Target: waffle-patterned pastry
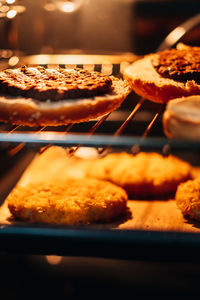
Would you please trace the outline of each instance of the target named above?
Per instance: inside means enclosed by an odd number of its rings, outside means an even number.
[[[52,69],[41,67],[25,67],[13,69],[8,69],[0,72],[0,120],[4,122],[9,122],[15,124],[34,126],[41,125],[41,126],[50,125],[61,125],[71,123],[76,123],[91,120],[110,112],[119,107],[122,102],[130,92],[130,87],[127,82],[112,76],[107,76],[98,72],[90,72],[79,68],[71,69],[58,68]]]

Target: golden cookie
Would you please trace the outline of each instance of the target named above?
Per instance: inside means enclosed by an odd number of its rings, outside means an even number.
[[[176,203],[178,207],[184,215],[191,217],[189,218],[200,220],[200,182],[199,178],[192,180],[188,180],[188,181],[179,185],[177,189],[176,196],[175,194]]]
[[[96,222],[106,222],[126,212],[127,206],[127,196],[125,191],[119,187],[111,183],[105,181],[94,179],[70,179],[60,180],[56,181],[57,180],[47,182],[43,181],[40,183],[29,183],[25,186],[16,186],[6,199],[8,207],[14,218],[25,221],[58,224],[73,225],[82,223],[85,224]]]
[[[106,157],[91,161],[88,166],[86,173],[87,176],[107,180],[118,185],[125,189],[128,194],[133,198],[144,198],[165,196],[175,192],[178,184],[190,178],[191,167],[190,164],[174,156],[163,157],[161,154],[155,153],[141,153],[134,155],[136,156],[126,153],[113,153],[106,156]]]

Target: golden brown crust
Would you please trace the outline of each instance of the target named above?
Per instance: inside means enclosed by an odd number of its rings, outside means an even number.
[[[191,177],[193,177],[190,179],[195,179],[200,178],[200,167],[198,166],[193,166],[191,173]]]
[[[190,218],[200,220],[200,182],[199,178],[197,179],[188,181],[179,185],[175,196],[176,203],[178,207],[185,216],[189,216]]]
[[[187,49],[167,49],[163,51],[158,52],[154,59],[152,59],[152,65],[161,76],[167,78],[174,79],[175,81],[179,81],[184,82],[193,80],[199,84],[200,74],[200,48],[191,47]]]
[[[112,86],[113,88],[111,92],[104,95],[96,96],[91,98],[81,99],[64,100],[56,102],[42,102],[32,99],[27,99],[18,97],[0,96],[0,121],[7,122],[14,124],[33,126],[48,126],[64,125],[70,123],[76,123],[88,121],[97,118],[118,108],[129,93],[130,93],[131,89],[127,81],[120,80],[113,77],[112,80]]]
[[[127,153],[112,153],[103,158],[91,161],[87,168],[86,175],[95,178],[107,180],[120,186],[125,189],[128,194],[133,198],[165,197],[165,196],[175,192],[178,184],[190,178],[191,165],[188,163],[172,155],[165,157],[157,153],[140,153],[135,156]]]
[[[17,219],[33,222],[70,225],[94,223],[95,222],[107,222],[116,217],[122,214],[124,214],[127,209],[127,196],[124,190],[108,182],[95,179],[69,179],[55,181],[30,183],[25,186],[16,186],[7,198],[8,207],[13,216]]]
[[[166,103],[170,100],[176,98],[193,95],[200,95],[200,85],[196,83],[192,80],[186,82],[186,83],[173,80],[173,79],[162,77],[155,69],[152,64],[152,60],[156,59],[157,53],[153,54],[147,55],[145,57],[135,62],[126,68],[124,72],[124,78],[128,80],[133,90],[139,95],[145,98],[154,102],[162,103]]]
[[[163,128],[166,135],[170,138],[186,139],[193,140],[199,140],[200,138],[200,96],[191,96],[189,97],[183,97],[169,102],[166,107],[162,118]]]

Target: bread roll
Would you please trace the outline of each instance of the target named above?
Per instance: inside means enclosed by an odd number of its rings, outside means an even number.
[[[127,81],[124,81],[113,76],[109,76],[96,72],[91,72],[80,69],[72,69],[68,70],[60,68],[58,69],[34,68],[22,67],[24,68],[8,69],[0,72],[0,121],[21,125],[36,126],[48,126],[65,125],[69,123],[76,123],[88,121],[104,115],[118,108],[129,93],[131,89]]]
[[[164,132],[169,138],[173,138],[195,140],[200,140],[200,95],[194,96],[184,97],[170,101],[167,105],[162,118]]]

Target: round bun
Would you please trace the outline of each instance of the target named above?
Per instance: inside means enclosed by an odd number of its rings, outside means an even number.
[[[145,56],[145,57],[138,60],[126,68],[124,72],[124,78],[128,80],[131,86],[135,93],[145,98],[154,102],[162,103],[166,103],[170,100],[176,98],[193,95],[200,95],[200,84],[198,84],[193,80],[189,80],[185,82],[178,81],[173,79],[161,76],[156,70],[152,64],[152,60],[156,60],[158,54],[150,54]]]
[[[7,198],[8,207],[13,216],[17,219],[31,222],[35,222],[70,225],[94,223],[95,222],[107,222],[116,217],[126,212],[127,208],[127,196],[124,190],[108,182],[95,179],[66,179],[64,180],[52,181],[36,183],[30,183],[25,186],[16,186]]]
[[[110,92],[97,96],[74,99],[69,99],[57,101],[56,102],[49,100],[45,101],[41,101],[31,98],[25,98],[20,96],[16,97],[6,94],[0,95],[0,121],[12,123],[12,124],[34,126],[50,126],[65,125],[69,123],[76,123],[88,121],[104,115],[118,108],[129,93],[130,93],[131,89],[127,81],[112,77],[112,84]]]
[[[163,125],[163,129],[166,135],[170,138],[177,138],[195,140],[200,140],[200,96],[192,96],[179,98],[169,102],[166,107],[162,119]]]

